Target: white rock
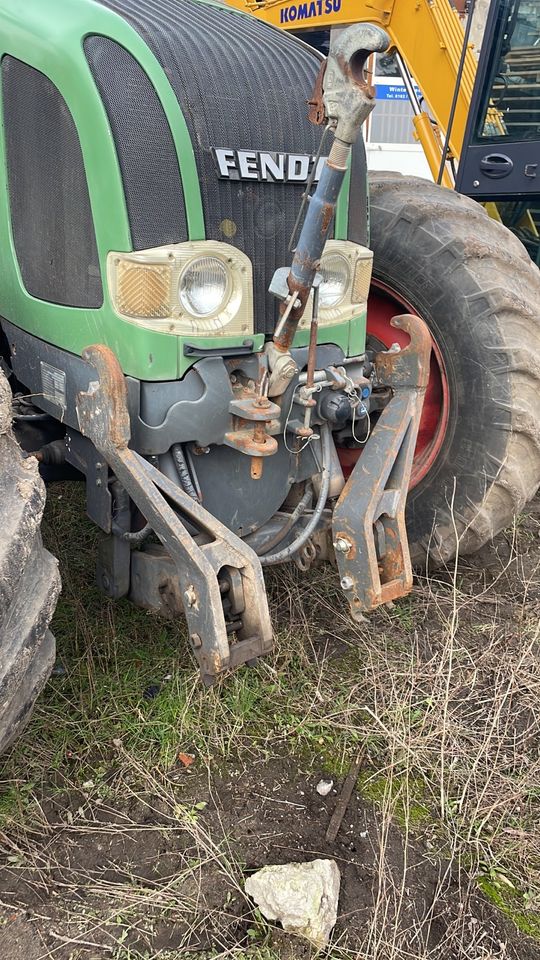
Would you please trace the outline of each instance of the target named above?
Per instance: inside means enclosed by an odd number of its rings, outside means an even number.
[[[266,866],[248,878],[245,883],[246,893],[251,896],[266,919],[279,921],[285,931],[304,937],[320,950],[326,946],[336,921],[340,884],[340,873],[335,861],[318,859],[311,862]]]
[[[333,787],[333,780],[321,779],[318,783],[316,787],[316,791],[320,796],[325,797],[330,793]]]

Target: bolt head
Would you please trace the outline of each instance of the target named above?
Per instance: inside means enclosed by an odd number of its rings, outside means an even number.
[[[352,545],[351,541],[346,538],[342,537],[338,537],[333,543],[335,551],[343,553],[347,553],[351,549]]]
[[[190,585],[184,593],[184,599],[187,606],[191,608],[197,603],[197,595],[193,585]]]
[[[352,578],[346,576],[341,579],[341,586],[343,590],[348,591],[352,589],[354,585],[353,582]]]
[[[202,640],[199,634],[195,633],[193,633],[190,638],[193,646],[196,650],[202,646]]]

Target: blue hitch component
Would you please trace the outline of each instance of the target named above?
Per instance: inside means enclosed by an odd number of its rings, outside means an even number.
[[[286,283],[272,284],[271,289],[282,297],[281,315],[272,342],[278,352],[287,353],[291,346],[300,320],[303,314],[332,224],[337,200],[346,173],[352,145],[357,139],[361,126],[375,105],[375,89],[370,86],[364,73],[365,63],[372,52],[388,49],[389,37],[381,28],[368,24],[359,24],[344,30],[331,50],[315,89],[323,89],[323,103],[317,103],[314,113],[320,123],[326,121],[334,133],[334,141],[314,193],[309,199],[307,211]]]

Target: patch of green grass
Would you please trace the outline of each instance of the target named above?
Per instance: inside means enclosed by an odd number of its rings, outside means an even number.
[[[391,779],[366,770],[360,773],[357,788],[363,797],[372,801],[382,808],[390,808],[393,817],[400,826],[417,829],[434,822],[433,817],[428,807],[421,801],[425,793],[423,781],[396,776]]]
[[[526,899],[523,894],[494,877],[481,876],[477,880],[478,885],[486,897],[500,909],[505,915],[509,917],[519,930],[534,939],[540,940],[540,912],[534,910],[526,911]]]
[[[30,800],[35,784],[31,779],[23,782],[8,782],[4,785],[0,784],[0,828],[6,823],[13,819],[22,817]]]
[[[394,602],[390,616],[405,632],[410,633],[415,629],[415,610],[413,601],[411,596],[407,596]]]

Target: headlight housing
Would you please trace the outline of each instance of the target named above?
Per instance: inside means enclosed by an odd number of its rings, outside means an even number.
[[[365,310],[371,279],[373,254],[370,249],[350,241],[328,240],[321,258],[319,270],[323,278],[319,291],[319,326],[330,326],[350,320]],[[307,329],[311,323],[313,304],[311,295],[300,323],[300,329]]]
[[[244,253],[231,245],[215,241],[195,241],[130,253],[110,253],[108,257],[108,284],[114,308],[120,316],[146,327],[171,334],[194,336],[242,336],[253,332],[253,298],[252,263]]]
[[[319,304],[321,308],[329,308],[337,306],[342,303],[350,288],[351,266],[348,258],[340,253],[328,253],[321,258],[320,272],[323,278],[319,288]]]
[[[180,276],[178,284],[178,296],[180,304],[186,313],[197,318],[205,318],[218,314],[224,307],[229,296],[230,276],[223,263],[215,257],[206,256],[193,260],[185,267]]]

